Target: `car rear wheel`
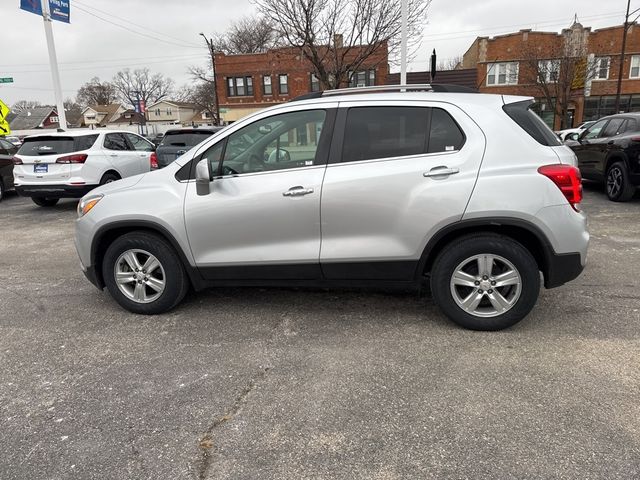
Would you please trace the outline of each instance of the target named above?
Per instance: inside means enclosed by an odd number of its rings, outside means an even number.
[[[508,237],[490,234],[481,234],[462,238],[447,246],[435,260],[431,273],[431,288],[434,300],[446,315],[457,324],[469,329],[491,331],[507,328],[522,320],[532,309],[538,297],[540,285],[540,277],[537,263],[528,250],[519,243]]]
[[[134,232],[120,237],[109,246],[103,260],[102,270],[105,283],[110,293],[119,304],[131,312],[142,314],[159,314],[171,310],[183,299],[188,289],[188,280],[181,262],[171,245],[158,235],[144,232]]]
[[[32,197],[32,201],[37,205],[43,207],[50,207],[54,206],[59,202],[59,198],[37,197]]]
[[[104,174],[100,181],[99,185],[103,185],[116,181],[120,179],[120,177],[114,174],[110,173],[105,173],[107,174]]]
[[[635,192],[635,187],[631,184],[628,172],[624,162],[619,161],[612,164],[607,170],[606,183],[606,192],[608,197],[611,201],[620,202],[629,201],[633,196]]]

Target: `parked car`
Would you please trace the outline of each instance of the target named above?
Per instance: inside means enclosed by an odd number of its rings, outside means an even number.
[[[213,127],[197,128],[183,128],[168,130],[164,135],[156,150],[157,159],[159,168],[165,167],[171,163],[177,158],[222,129],[224,127]]]
[[[150,137],[149,140],[157,147],[162,140],[163,136],[164,138],[164,133],[158,133]]]
[[[59,133],[49,133],[27,137],[14,158],[14,172],[16,191],[21,195],[31,197],[34,203],[40,206],[54,206],[62,197],[79,198],[98,186],[149,171],[157,166],[152,155],[155,149],[154,145],[140,136],[131,132],[110,130],[76,130]]]
[[[15,145],[3,138],[0,138],[0,201],[3,199],[6,192],[14,189],[13,164],[13,157],[18,150],[18,149]]]
[[[189,288],[228,285],[384,285],[419,286],[429,280],[434,300],[448,317],[466,328],[495,331],[512,325],[526,316],[538,300],[541,271],[548,289],[577,278],[585,265],[588,241],[585,216],[580,210],[582,191],[575,156],[530,108],[533,98],[453,92],[441,85],[436,91],[413,91],[426,86],[410,86],[403,92],[374,87],[356,92],[336,90],[265,109],[229,126],[162,170],[101,187],[80,200],[75,243],[87,278],[100,288],[106,287],[120,305],[135,313],[158,314],[177,306]]]
[[[15,136],[5,136],[3,138],[11,143],[17,147],[21,146],[22,142],[19,137]]]
[[[575,139],[580,134],[590,126],[596,122],[594,121],[586,121],[574,128],[567,129],[561,130],[556,132],[559,137],[562,141],[566,141],[573,134],[577,136],[570,138]]]
[[[574,140],[569,140],[565,143],[576,153],[579,168],[583,178],[604,183],[609,200],[623,202],[631,199],[640,183],[640,113],[628,113],[605,117],[592,125]]]

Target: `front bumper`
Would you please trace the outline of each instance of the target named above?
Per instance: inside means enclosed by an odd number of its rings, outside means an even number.
[[[76,185],[54,184],[44,185],[16,185],[15,188],[17,193],[22,196],[29,197],[63,198],[80,198],[92,190],[98,187],[100,185]]]

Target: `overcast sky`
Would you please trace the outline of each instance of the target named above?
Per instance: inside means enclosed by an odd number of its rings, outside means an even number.
[[[228,24],[241,16],[251,14],[256,10],[250,0],[71,0],[71,25],[54,22],[54,33],[65,99],[74,96],[79,86],[95,76],[108,81],[119,69],[145,67],[173,78],[178,86],[188,83],[187,66],[197,64],[206,65],[208,56],[199,32],[210,34],[224,31]],[[548,31],[558,31],[571,24],[576,13],[583,25],[598,28],[622,23],[626,6],[625,0],[604,1],[600,0],[535,0],[432,0],[419,53],[409,67],[410,71],[426,70],[431,49],[436,48],[440,60],[463,54],[476,36],[490,36],[526,28]],[[0,98],[9,104],[21,99],[29,99],[54,104],[53,92],[42,19],[35,15],[19,10],[19,0],[0,0],[0,23],[2,27],[3,47],[0,51],[0,77],[13,76],[15,84],[0,84]],[[640,0],[632,0],[632,10],[640,5]]]

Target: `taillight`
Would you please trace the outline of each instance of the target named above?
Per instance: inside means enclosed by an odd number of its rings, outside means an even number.
[[[70,155],[58,158],[56,161],[57,164],[84,164],[88,156],[87,154],[72,154],[74,155]]]
[[[22,159],[16,156],[15,156],[12,158],[14,166],[15,165],[22,165],[23,163]]]
[[[553,181],[559,188],[573,208],[578,211],[577,205],[582,201],[583,194],[581,180],[581,175],[579,169],[570,165],[556,164],[558,165],[548,165],[538,168],[538,172]]]
[[[157,169],[159,168],[158,165],[156,152],[152,152],[150,156],[150,168],[153,169]]]

